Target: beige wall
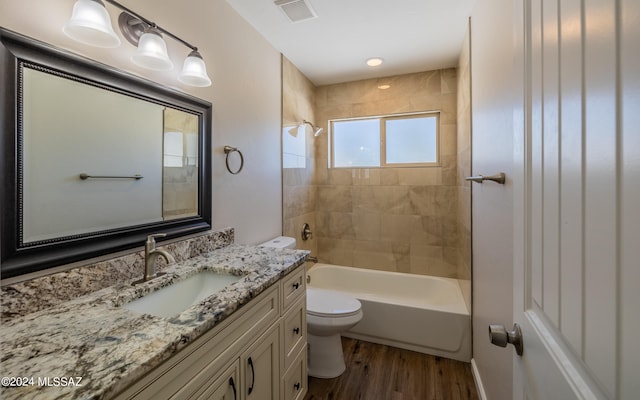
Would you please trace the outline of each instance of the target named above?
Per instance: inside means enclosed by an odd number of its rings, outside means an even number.
[[[331,119],[436,110],[441,112],[441,166],[418,168],[327,169],[327,134],[320,136],[316,142],[317,225],[318,253],[321,261],[348,266],[449,277],[468,277],[465,271],[459,272],[459,234],[457,212],[458,185],[457,160],[457,78],[455,69],[446,69],[379,79],[375,79],[318,87],[316,91],[316,107],[317,123],[326,129]],[[387,83],[392,86],[385,91],[377,88],[380,83]]]
[[[0,26],[10,29],[165,85],[176,88],[212,102],[214,107],[213,130],[213,193],[212,210],[214,227],[234,226],[236,230],[236,241],[240,243],[256,243],[281,234],[282,228],[280,143],[281,109],[281,67],[280,54],[223,0],[171,2],[159,2],[152,0],[139,0],[126,5],[165,28],[197,46],[205,60],[213,85],[208,88],[192,88],[181,85],[175,78],[189,49],[170,39],[166,40],[174,66],[173,71],[163,72],[145,70],[134,65],[130,60],[135,48],[123,39],[120,47],[115,49],[101,49],[80,44],[66,37],[61,28],[70,16],[74,0],[63,0],[52,2],[33,0],[3,0],[0,16]],[[226,172],[223,145],[232,145],[242,150],[246,162],[243,171],[236,176]],[[108,4],[108,9],[117,28],[118,9]]]
[[[316,186],[312,184],[315,170],[314,139],[313,133],[308,125],[304,128],[304,133],[306,141],[305,168],[283,168],[283,235],[297,238],[297,248],[310,250],[313,256],[317,254],[317,241],[315,233],[308,241],[303,241],[301,237],[302,225],[307,222],[310,226],[313,233],[316,228]],[[282,81],[283,89],[282,93],[283,135],[289,135],[288,130],[294,125],[305,120],[315,123],[315,86],[286,58],[282,56]],[[303,129],[300,127],[298,135],[303,135]]]

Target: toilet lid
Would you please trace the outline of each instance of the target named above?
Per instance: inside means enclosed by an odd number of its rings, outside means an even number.
[[[307,286],[307,313],[312,315],[321,316],[334,317],[338,316],[343,317],[357,314],[361,310],[361,305],[360,301],[342,292],[331,290],[318,288]]]

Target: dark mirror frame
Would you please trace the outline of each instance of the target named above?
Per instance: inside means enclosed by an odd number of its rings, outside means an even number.
[[[0,28],[0,40],[2,44],[0,51],[0,118],[2,130],[0,148],[2,171],[1,182],[1,259],[0,274],[3,279],[129,249],[143,245],[147,235],[154,233],[167,233],[166,239],[183,236],[211,229],[211,168],[212,104],[206,101],[119,70],[11,31]],[[22,140],[19,90],[21,74],[20,70],[25,63],[43,68],[94,86],[199,115],[199,127],[198,216],[160,222],[144,224],[50,240],[44,243],[22,245],[20,224],[22,179]]]

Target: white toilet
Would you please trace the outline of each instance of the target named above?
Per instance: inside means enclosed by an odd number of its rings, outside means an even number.
[[[340,334],[354,326],[362,319],[363,314],[360,301],[344,293],[336,291],[307,286],[307,299],[306,312],[309,349],[308,372],[309,376],[320,378],[334,378],[342,374],[345,370],[344,356],[341,341]],[[259,245],[264,247],[295,248],[296,242],[294,238],[286,237],[278,237]]]

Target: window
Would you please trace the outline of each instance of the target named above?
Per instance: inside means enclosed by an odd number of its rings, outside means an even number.
[[[330,150],[330,167],[341,168],[411,166],[430,166],[439,165],[439,113],[422,113],[416,114],[342,120],[335,120],[330,122],[331,131]]]

